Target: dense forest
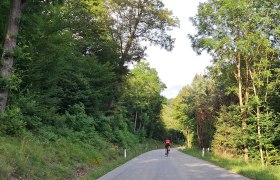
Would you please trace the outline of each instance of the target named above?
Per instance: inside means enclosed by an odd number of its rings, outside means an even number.
[[[1,143],[0,168],[0,179],[6,177],[10,178],[15,177],[55,179],[59,177],[68,178],[73,176],[72,171],[86,171],[116,157],[116,153],[125,148],[131,149],[140,143],[144,143],[146,139],[156,139],[162,141],[168,133],[160,119],[161,104],[166,100],[160,93],[166,87],[160,80],[155,70],[149,67],[149,63],[143,62],[138,64],[130,71],[128,66],[138,62],[144,58],[146,48],[141,42],[145,41],[170,51],[173,47],[174,40],[167,32],[180,25],[178,21],[160,0],[141,1],[105,0],[69,0],[65,1],[55,0],[46,1],[16,0],[1,0],[0,5],[1,77],[0,105],[1,109],[0,122]]]
[[[132,149],[150,139],[161,141],[165,138],[171,138],[173,142],[180,142],[185,139],[187,148],[195,147],[210,148],[214,153],[228,155],[234,157],[243,156],[245,161],[257,160],[264,165],[280,165],[280,62],[279,58],[280,26],[280,13],[278,0],[258,0],[254,1],[238,0],[210,0],[199,5],[198,12],[191,20],[196,28],[196,33],[189,35],[194,51],[199,54],[206,50],[212,57],[212,63],[205,74],[195,76],[191,85],[186,85],[174,99],[167,99],[160,94],[166,88],[156,72],[145,60],[146,42],[169,51],[173,50],[174,40],[168,32],[179,26],[179,22],[160,0],[35,0],[0,0],[0,52],[1,56],[0,93],[0,178],[54,179],[80,177],[76,173],[83,171],[87,173],[106,162],[117,158],[119,150],[125,148]]]
[[[168,122],[176,121],[174,129],[182,129],[187,139],[186,144],[188,148],[194,145],[204,148],[211,148],[214,153],[235,157],[243,156],[245,161],[255,160],[260,162],[264,165],[280,165],[280,61],[279,57],[280,27],[280,9],[278,1],[268,0],[247,1],[243,0],[234,1],[230,0],[211,0],[199,5],[197,14],[191,20],[197,29],[195,34],[189,34],[193,49],[199,54],[206,50],[212,57],[212,65],[208,67],[205,74],[195,76],[191,85],[188,85],[181,89],[179,95],[164,106],[162,117]]]

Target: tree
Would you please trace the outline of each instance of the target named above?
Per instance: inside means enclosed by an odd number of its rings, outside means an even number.
[[[10,13],[7,28],[7,32],[5,36],[5,39],[3,48],[3,52],[1,57],[0,76],[2,83],[5,82],[5,87],[0,89],[0,112],[4,112],[5,111],[8,95],[8,89],[7,84],[11,75],[12,71],[13,62],[14,60],[13,53],[16,46],[18,32],[19,32],[20,23],[20,19],[23,11],[27,3],[27,0],[12,0],[11,3],[10,9]]]
[[[108,8],[112,15],[112,21],[109,23],[111,27],[113,37],[119,44],[121,56],[119,64],[121,68],[125,63],[132,61],[138,61],[142,59],[144,55],[145,48],[140,42],[146,41],[159,46],[167,50],[172,50],[174,42],[174,40],[167,32],[173,28],[178,26],[178,20],[172,16],[172,12],[164,8],[164,4],[159,0],[109,0],[105,3],[107,3]]]
[[[4,112],[6,107],[6,105],[8,98],[9,84],[11,80],[10,78],[12,73],[12,68],[14,61],[14,51],[17,44],[17,40],[19,32],[21,19],[22,18],[22,14],[26,7],[29,2],[28,0],[11,0],[10,3],[10,13],[8,19],[7,25],[7,29],[5,34],[4,39],[3,51],[1,56],[0,75],[0,82],[2,86],[0,90],[0,112]],[[55,1],[61,2],[61,0],[51,0],[46,2],[44,1],[38,1],[38,3],[50,3],[57,2]],[[4,3],[8,1],[3,2]]]
[[[5,36],[7,28],[7,23],[9,15],[9,8],[10,4],[9,2],[11,1],[7,0],[4,0],[0,2],[0,55],[2,55],[2,48],[4,47],[2,47],[4,43]]]
[[[244,158],[247,162],[249,157],[248,138],[255,135],[248,131],[248,125],[251,126],[252,106],[253,99],[259,99],[256,95],[258,91],[256,87],[257,79],[263,76],[261,73],[268,74],[264,77],[269,78],[270,70],[266,71],[274,64],[273,60],[277,57],[275,39],[279,39],[277,31],[271,31],[271,24],[275,19],[274,15],[277,14],[271,7],[272,3],[266,3],[265,8],[260,6],[261,1],[251,1],[239,0],[238,2],[230,0],[222,1],[212,0],[200,4],[198,15],[192,19],[194,26],[198,27],[198,32],[194,35],[190,35],[193,47],[196,52],[201,53],[204,49],[212,55],[214,63],[225,66],[228,71],[236,80],[235,85],[231,88],[238,98],[240,110],[240,116],[242,120],[243,140]],[[261,61],[264,65],[261,71],[258,67],[258,73],[253,73],[256,68],[256,64]],[[259,135],[259,141],[261,141],[261,136],[260,127],[258,124],[255,130]],[[259,145],[260,157],[263,163],[262,142]],[[258,112],[255,115],[255,121],[259,124]],[[264,92],[268,84],[263,86]],[[258,78],[252,76],[257,74]],[[259,111],[257,105],[256,112]],[[264,14],[269,15],[264,17]]]
[[[238,107],[230,106],[231,107],[222,106],[217,117],[215,124],[216,131],[213,137],[212,146],[214,153],[218,155],[222,154],[228,156],[237,157],[240,153],[239,146],[242,145],[242,135],[239,127],[241,123],[240,120],[238,109]]]
[[[192,88],[188,86],[186,86],[181,89],[179,93],[173,101],[173,117],[178,121],[179,121],[181,131],[183,132],[186,138],[187,142],[186,144],[188,148],[192,148],[194,140],[195,130],[195,121],[194,108],[192,108],[193,105],[191,101],[192,101]]]
[[[114,71],[116,67],[116,63],[118,56],[116,48],[116,43],[110,40],[106,27],[102,21],[102,17],[97,18],[97,14],[101,16],[102,8],[102,4],[87,4],[88,1],[68,1],[62,4],[31,4],[28,13],[28,18],[23,19],[22,33],[24,34],[20,37],[21,51],[23,52],[22,59],[16,62],[16,71],[21,78],[22,82],[20,86],[21,91],[31,95],[40,97],[36,101],[41,104],[41,108],[51,109],[56,113],[64,114],[69,107],[79,103],[83,103],[87,113],[93,115],[102,112],[108,111],[109,102],[114,94],[116,75]],[[48,12],[45,14],[38,15],[38,11]]]
[[[179,119],[175,118],[174,113],[175,103],[175,99],[167,99],[163,104],[163,106],[161,112],[160,117],[163,122],[166,129],[166,136],[168,139],[172,139],[170,140],[175,143],[179,143],[186,139],[184,132],[185,134],[184,128],[183,130],[180,122]]]
[[[165,86],[160,80],[155,69],[149,67],[149,64],[145,62],[139,62],[131,71],[131,73],[127,81],[127,86],[125,90],[125,93],[123,101],[128,110],[129,117],[132,121],[133,127],[133,132],[140,131],[147,133],[148,137],[153,137],[156,130],[163,131],[163,127],[160,118],[160,113],[162,108],[162,104],[164,99],[160,94],[165,87]]]
[[[173,113],[174,103],[174,99],[167,99],[167,101],[163,104],[163,108],[161,113],[161,117],[167,129],[178,130],[180,130],[179,122],[178,120],[174,118]]]

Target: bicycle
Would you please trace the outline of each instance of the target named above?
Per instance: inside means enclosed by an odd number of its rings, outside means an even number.
[[[168,158],[169,155],[170,147],[169,145],[166,149],[166,152],[165,154]]]

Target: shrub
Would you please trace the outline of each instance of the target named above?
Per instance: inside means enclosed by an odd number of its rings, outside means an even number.
[[[75,105],[70,107],[69,110],[69,112],[66,112],[66,123],[70,129],[72,129],[75,131],[90,131],[94,130],[94,119],[86,114],[84,105],[81,103],[79,104],[75,104]]]
[[[239,113],[235,108],[234,106],[227,107],[223,106],[220,111],[215,125],[216,131],[214,135],[212,145],[214,153],[218,154],[222,154],[232,156],[236,156],[240,153],[238,150],[238,146],[240,145],[241,139],[241,135],[240,131],[238,131],[240,128]]]
[[[25,125],[23,116],[19,108],[17,107],[10,107],[12,108],[7,108],[7,110],[5,112],[0,115],[0,132],[6,134],[6,135],[17,136],[22,135],[25,130]]]

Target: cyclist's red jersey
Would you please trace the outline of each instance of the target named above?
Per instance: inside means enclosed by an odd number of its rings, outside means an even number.
[[[170,144],[171,141],[168,139],[166,139],[165,142],[165,144]]]

